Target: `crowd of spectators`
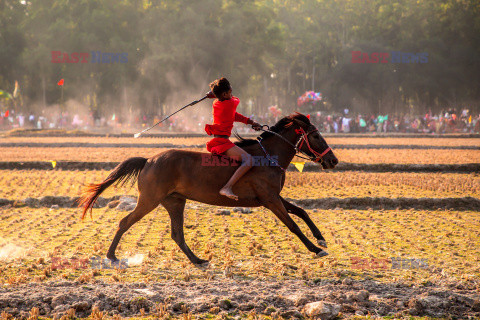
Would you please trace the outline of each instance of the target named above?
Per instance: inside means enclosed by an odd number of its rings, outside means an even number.
[[[422,116],[400,115],[391,115],[387,114],[379,115],[368,115],[354,114],[350,115],[347,111],[339,115],[328,115],[316,114],[314,121],[323,132],[332,133],[374,133],[387,133],[391,132],[396,133],[434,133],[438,134],[449,133],[476,133],[480,132],[480,115],[471,114],[466,108],[458,112],[453,108],[448,110],[444,110],[437,114],[427,113]]]
[[[480,133],[480,114],[472,114],[468,109],[464,109],[459,112],[454,109],[444,110],[437,114],[433,114],[429,112],[422,116],[381,114],[379,115],[352,114],[347,108],[341,113],[331,113],[317,112],[310,114],[310,120],[321,132],[328,133],[434,133],[438,134],[449,133]],[[267,123],[272,125],[279,119],[269,114],[265,114],[254,119],[261,124]]]
[[[459,110],[451,109],[444,110],[437,114],[427,113],[421,116],[383,114],[377,115],[353,114],[347,108],[341,113],[334,113],[316,112],[310,114],[310,120],[321,132],[328,133],[431,133],[439,134],[448,133],[480,133],[480,115],[471,113],[468,109]],[[107,131],[133,131],[150,126],[162,119],[161,115],[143,115],[127,117],[113,114],[106,116],[101,116],[94,112],[82,116],[78,114],[60,113],[49,117],[43,113],[37,114],[33,113],[27,114],[13,112],[6,113],[0,113],[0,130],[6,130],[18,128],[57,129],[75,129],[88,130],[103,129]],[[204,124],[212,122],[210,118],[194,114],[176,114],[163,123],[159,125],[156,131],[173,132],[204,132]],[[275,116],[269,112],[262,114],[248,115],[261,124],[274,125],[280,116]],[[237,125],[237,129],[240,133],[253,132],[250,127]]]

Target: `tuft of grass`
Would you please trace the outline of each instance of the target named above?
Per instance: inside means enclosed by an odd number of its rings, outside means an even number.
[[[371,278],[384,282],[401,280],[411,283],[435,283],[448,279],[456,281],[466,287],[473,287],[480,274],[480,220],[476,211],[429,210],[329,210],[307,211],[327,241],[329,257],[317,258],[271,213],[264,209],[259,209],[248,215],[239,214],[226,217],[212,215],[213,206],[205,206],[193,209],[186,207],[186,224],[194,225],[192,220],[199,221],[195,228],[184,230],[187,244],[198,242],[195,252],[199,257],[211,259],[211,266],[206,270],[194,267],[169,236],[170,224],[166,210],[160,207],[133,226],[131,230],[123,236],[117,255],[120,259],[137,254],[146,254],[146,258],[141,265],[118,269],[77,269],[67,266],[63,269],[52,270],[52,257],[68,260],[75,254],[75,259],[90,259],[97,253],[103,258],[111,240],[111,230],[116,230],[119,221],[127,213],[96,210],[95,219],[73,224],[70,228],[65,229],[65,222],[78,214],[76,209],[64,209],[61,215],[46,215],[43,208],[13,208],[3,209],[0,221],[0,234],[9,234],[8,241],[22,248],[31,248],[31,253],[1,263],[0,284],[38,282],[59,278],[88,282],[96,278],[106,281],[124,282],[163,281],[167,279],[176,279],[182,281],[210,280],[231,277],[235,279],[309,279],[327,277],[342,279],[347,274],[353,279]],[[378,268],[374,259],[390,259],[391,257],[425,259],[429,267],[413,269],[392,269],[389,261],[385,269]],[[292,217],[309,239],[314,240],[310,231],[303,221],[296,217]],[[147,257],[148,252],[156,252],[157,256],[152,258]],[[356,259],[362,259],[362,265],[352,263]],[[66,239],[67,243],[60,248],[56,246]],[[136,246],[141,236],[142,247]],[[46,252],[55,253],[48,259]]]

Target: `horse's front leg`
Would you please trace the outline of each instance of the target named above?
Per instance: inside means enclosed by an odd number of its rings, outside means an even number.
[[[305,210],[289,202],[281,197],[280,197],[283,204],[288,212],[293,214],[304,220],[307,225],[310,229],[313,235],[317,240],[318,245],[323,246],[321,247],[327,248],[327,246],[326,241],[317,227],[311,219],[308,214]]]
[[[319,257],[323,257],[329,254],[316,246],[306,237],[298,226],[295,222],[289,215],[279,195],[273,195],[267,192],[268,193],[263,193],[263,197],[261,197],[262,204],[273,212],[289,229],[292,232],[302,241],[308,250],[315,253]]]

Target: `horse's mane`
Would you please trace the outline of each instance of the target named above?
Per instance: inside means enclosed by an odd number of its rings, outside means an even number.
[[[292,122],[293,119],[298,120],[304,123],[307,128],[311,123],[308,117],[298,112],[296,112],[282,118],[274,125],[270,127],[271,131],[278,133],[282,131],[288,123]],[[234,135],[239,141],[234,142],[234,144],[240,147],[244,147],[252,145],[258,143],[258,139],[246,139],[242,137],[235,130]],[[274,135],[273,133],[268,132],[264,132],[260,134],[260,138],[264,139]]]

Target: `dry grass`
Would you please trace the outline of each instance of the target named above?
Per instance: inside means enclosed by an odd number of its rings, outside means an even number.
[[[349,163],[381,164],[385,163],[404,164],[453,164],[476,163],[480,163],[480,150],[430,150],[408,149],[384,149],[386,150],[366,149],[361,150],[355,149],[334,149],[334,152],[340,162]]]
[[[480,146],[480,139],[476,138],[357,138],[353,137],[345,138],[339,138],[332,136],[330,136],[325,138],[329,144],[333,144],[340,145],[340,144],[347,145],[353,144],[354,145],[365,145],[369,144],[376,145],[401,145],[424,146]]]
[[[147,216],[124,235],[116,254],[120,258],[130,257],[136,254],[145,254],[145,259],[141,265],[122,270],[101,270],[97,272],[69,269],[51,270],[51,257],[74,258],[91,257],[95,254],[105,255],[119,220],[127,214],[105,209],[94,209],[94,219],[79,220],[79,210],[18,209],[18,208],[0,210],[0,248],[7,244],[17,246],[17,259],[0,262],[0,283],[16,283],[57,279],[80,279],[85,282],[98,278],[108,281],[162,281],[168,279],[188,280],[209,279],[227,277],[257,279],[267,278],[292,279],[313,279],[325,277],[341,278],[347,276],[358,278],[374,278],[380,281],[391,281],[402,280],[414,283],[420,283],[446,276],[463,281],[480,277],[480,220],[478,212],[395,210],[388,211],[322,210],[315,213],[309,212],[327,240],[329,256],[322,259],[315,259],[295,236],[268,211],[260,209],[251,214],[234,213],[230,216],[215,216],[213,207],[203,206],[195,209],[187,207],[185,227],[187,242],[200,257],[210,258],[213,265],[208,271],[195,268],[171,239],[168,215],[162,207]],[[371,259],[388,259],[395,257],[426,259],[430,268],[411,270],[373,269],[359,270],[352,265],[352,258]],[[314,239],[304,225],[295,218],[309,238]]]
[[[140,139],[128,138],[96,137],[69,137],[63,138],[41,137],[34,138],[16,137],[4,137],[1,142],[20,143],[60,143],[68,145],[68,143],[95,143],[116,144],[121,143],[135,145],[139,148],[121,148],[117,147],[109,148],[75,147],[56,148],[0,147],[1,161],[47,161],[51,160],[66,161],[120,162],[127,158],[135,156],[151,157],[163,151],[168,150],[167,148],[144,148],[141,144],[154,144],[169,143],[177,145],[204,145],[211,137],[206,136],[197,138],[144,138]],[[429,150],[407,149],[334,149],[335,153],[341,162],[348,163],[370,163],[425,164],[449,164],[476,163],[480,162],[480,150]],[[327,142],[331,144],[345,144],[362,145],[366,144],[385,145],[459,146],[480,146],[480,139],[472,138],[468,139],[464,138],[452,139],[438,138],[345,138],[328,137]],[[207,152],[205,147],[182,149],[196,151]],[[295,158],[294,160],[300,161],[303,159]]]
[[[374,279],[383,282],[399,281],[419,285],[444,279],[453,280],[467,288],[478,285],[480,274],[480,211],[422,210],[307,210],[327,240],[329,256],[317,260],[303,245],[270,211],[259,207],[250,214],[232,213],[230,217],[214,215],[216,207],[189,202],[185,211],[185,236],[190,247],[199,257],[211,260],[209,269],[195,268],[170,237],[170,222],[165,208],[159,207],[136,224],[123,237],[117,250],[119,259],[143,256],[143,262],[125,269],[103,269],[53,268],[52,260],[72,261],[100,256],[103,260],[120,220],[128,213],[106,208],[94,209],[93,219],[80,220],[80,209],[19,208],[0,207],[0,286],[20,283],[73,280],[88,284],[96,279],[112,282],[194,281],[230,278],[239,279],[301,279],[310,280],[332,278]],[[480,178],[479,174],[425,173],[377,173],[328,171],[316,173],[288,172],[282,196],[293,198],[352,197],[480,197]],[[79,196],[83,184],[102,181],[110,171],[0,170],[0,198],[20,200],[28,197],[57,196]],[[120,161],[132,156],[152,156],[166,149],[141,148],[0,148],[1,161]],[[351,150],[339,149],[334,151],[341,162],[362,163],[421,163],[425,164],[480,163],[480,150]],[[1,142],[54,142],[129,143],[141,145],[147,143],[166,143],[192,145],[204,143],[210,138],[68,138],[4,138]],[[452,139],[338,138],[330,137],[326,140],[331,144],[479,145],[479,139]],[[423,269],[395,270],[387,262],[386,269],[379,269],[375,259],[388,259],[392,257],[425,259],[430,267]],[[102,196],[109,197],[120,194],[137,195],[136,186],[115,189],[110,187]],[[156,307],[155,316],[161,319],[173,319],[166,302]],[[231,319],[224,315],[215,315],[220,310],[215,306],[206,318]],[[97,309],[91,315],[92,319],[109,319],[104,312]],[[293,217],[308,237],[313,241],[313,236],[303,222]],[[30,320],[39,318],[38,308],[30,310]],[[362,269],[353,263],[359,259],[367,263]],[[180,318],[189,320],[195,317],[186,311]],[[249,314],[248,319],[270,318]],[[73,319],[75,314],[72,308],[67,315]]]
[[[178,145],[188,145],[205,144],[211,137],[205,134],[205,137],[195,137],[187,138],[177,137],[159,138],[143,137],[136,139],[132,137],[119,138],[113,137],[32,137],[8,137],[2,138],[2,143],[73,143],[118,144],[131,144],[135,145],[168,143]]]
[[[334,152],[340,162],[349,163],[366,163],[370,164],[381,163],[412,164],[447,164],[480,163],[480,150],[429,150],[407,149],[389,149],[385,150],[367,149],[335,149]],[[51,160],[62,161],[109,162],[119,162],[131,157],[139,156],[146,157],[151,157],[161,152],[168,150],[168,148],[90,148],[86,147],[78,148],[44,148],[10,147],[0,147],[1,161],[47,161]],[[200,152],[207,152],[205,148],[185,148],[181,150],[190,150]],[[293,160],[304,161],[303,159],[296,158]]]
[[[95,162],[120,162],[130,157],[136,157],[138,156],[150,158],[161,152],[168,150],[170,148],[97,148],[79,147],[71,148],[31,148],[23,147],[1,148],[0,146],[0,154],[2,154],[2,161],[48,161],[52,160],[59,161],[72,161]],[[185,149],[184,150],[202,151],[206,152],[206,150],[200,148],[192,149]]]
[[[428,173],[377,173],[355,172],[329,172],[288,172],[282,196],[293,198],[354,197],[410,197],[414,198],[423,197],[464,197],[468,196],[480,198],[480,176],[476,174]],[[5,198],[13,200],[22,200],[29,197],[56,196],[79,196],[85,184],[102,182],[108,175],[110,171],[61,171],[29,170],[0,170],[0,198]],[[102,196],[109,197],[120,194],[138,195],[136,186],[127,185],[123,187],[107,189]]]
[[[386,197],[390,198],[405,197],[417,198],[424,197],[438,198],[445,197],[480,197],[480,176],[476,174],[430,173],[372,173],[351,171],[353,172],[334,172],[304,173],[296,172],[288,174],[282,194],[293,198],[356,197]]]
[[[138,139],[131,137],[120,138],[112,137],[39,137],[6,137],[2,138],[2,143],[82,143],[127,144],[141,145],[142,144],[153,144],[168,143],[178,145],[193,145],[204,144],[212,137],[205,135],[205,137],[199,137],[185,138],[179,137],[155,138],[146,136]],[[369,144],[378,145],[403,145],[426,146],[480,146],[480,138],[365,138],[347,137],[349,138],[330,136],[324,137],[330,145],[351,145],[365,145]],[[235,141],[234,136],[230,140]]]

